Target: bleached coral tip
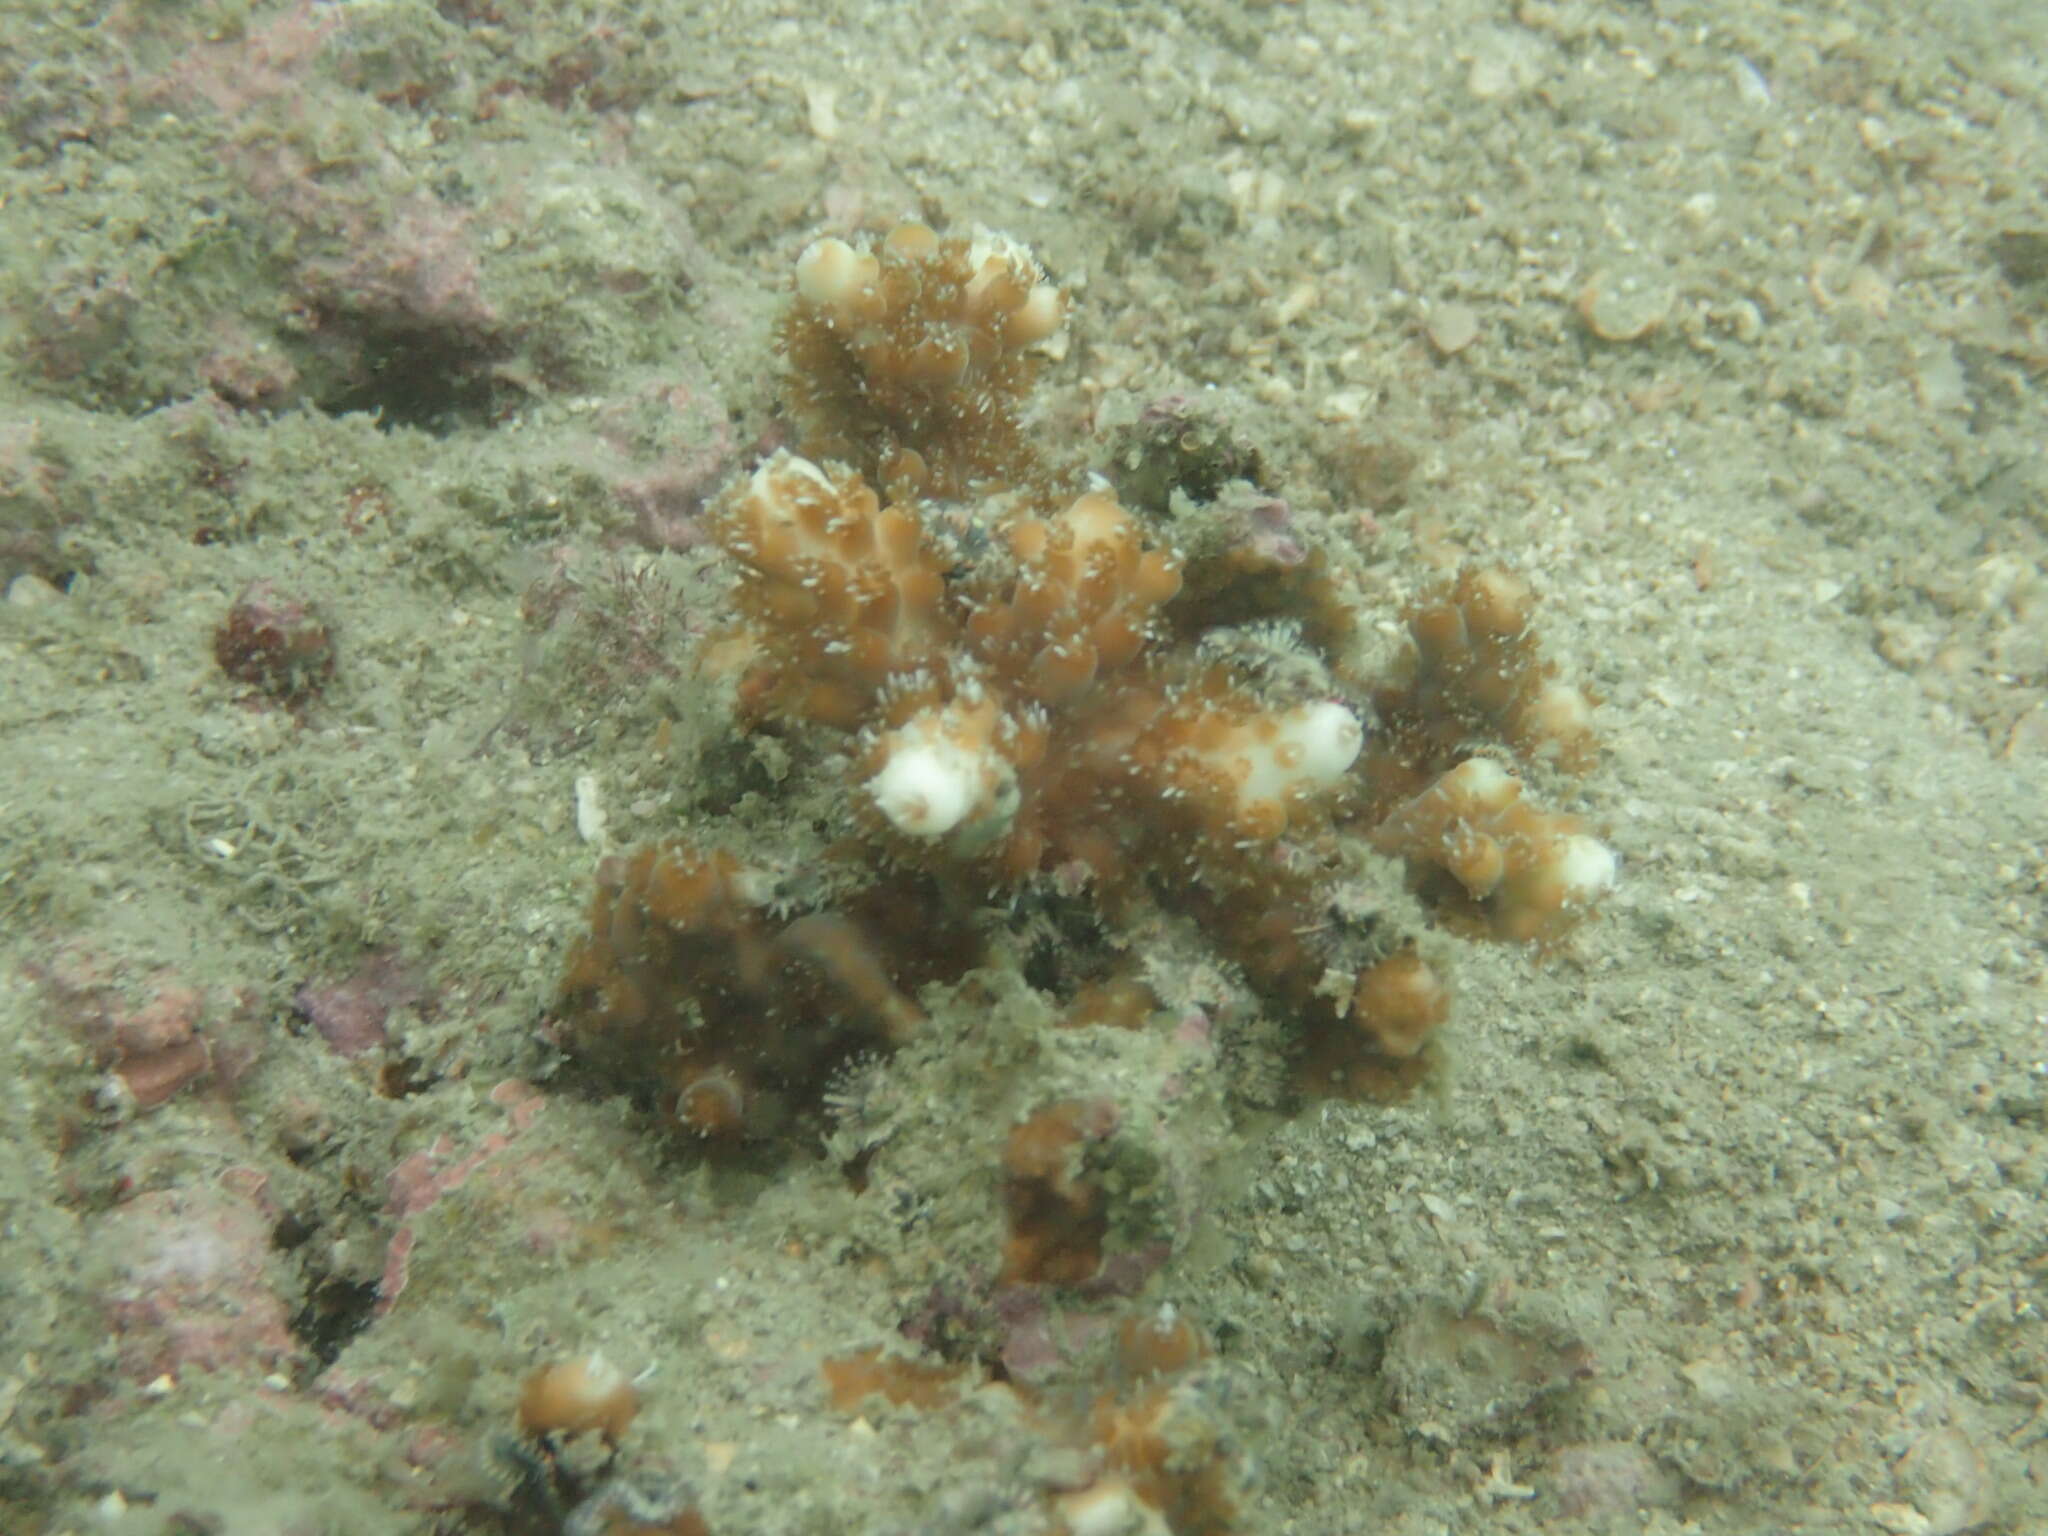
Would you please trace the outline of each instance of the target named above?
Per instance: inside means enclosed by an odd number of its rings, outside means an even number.
[[[1020,306],[1009,315],[1004,328],[1005,339],[1014,347],[1028,347],[1044,341],[1058,331],[1065,318],[1065,303],[1059,290],[1050,283],[1039,283],[1032,288]]]
[[[1302,768],[1305,775],[1318,784],[1334,783],[1352,766],[1363,745],[1364,729],[1357,716],[1346,707],[1333,701],[1324,701],[1301,710],[1290,733],[1302,750]]]
[[[1583,902],[1596,899],[1614,886],[1618,878],[1618,859],[1613,851],[1595,838],[1581,834],[1567,838],[1557,857],[1556,869],[1568,901]]]
[[[812,304],[828,308],[842,307],[876,274],[877,266],[873,256],[859,251],[843,240],[829,237],[812,242],[799,256],[796,266],[797,289],[802,298]]]
[[[884,816],[902,833],[923,837],[940,837],[961,825],[976,802],[980,776],[975,756],[943,740],[902,745],[865,786]]]

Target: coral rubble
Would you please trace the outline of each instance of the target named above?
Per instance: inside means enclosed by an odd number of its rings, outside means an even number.
[[[275,703],[297,710],[309,702],[331,679],[335,666],[333,642],[328,628],[308,605],[279,595],[269,583],[257,581],[237,597],[215,632],[212,650],[223,674]]]

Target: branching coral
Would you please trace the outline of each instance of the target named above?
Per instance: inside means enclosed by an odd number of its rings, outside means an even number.
[[[675,845],[640,852],[605,875],[563,988],[563,1041],[576,1053],[644,1087],[650,1067],[678,1121],[706,1133],[758,1135],[783,1122],[771,1106],[816,1102],[823,1077],[856,1051],[898,1046],[918,1028],[917,985],[960,978],[980,953],[962,923],[1089,904],[1107,928],[1160,916],[1190,923],[1294,1032],[1303,1088],[1354,1095],[1395,1092],[1424,1074],[1450,998],[1438,951],[1416,947],[1413,917],[1348,907],[1339,890],[1362,845],[1402,859],[1445,920],[1500,939],[1553,942],[1612,884],[1614,857],[1574,820],[1533,809],[1515,778],[1478,752],[1491,743],[1548,772],[1591,762],[1590,701],[1536,651],[1526,585],[1501,570],[1469,571],[1408,614],[1412,652],[1370,700],[1382,727],[1367,749],[1364,701],[1345,694],[1351,659],[1297,648],[1292,668],[1243,669],[1218,635],[1298,601],[1283,590],[1246,608],[1219,575],[1187,591],[1183,555],[1104,487],[1038,463],[1018,427],[1034,347],[1062,324],[1066,304],[1027,251],[1002,237],[945,238],[906,224],[869,249],[823,240],[802,254],[783,340],[802,455],[780,450],[727,490],[707,519],[734,566],[737,626],[706,644],[703,664],[730,677],[742,727],[786,738],[816,775],[838,775],[834,885],[855,897],[799,903],[794,920],[769,919],[763,881],[731,856]],[[1084,1277],[1086,1246],[1013,1238],[1012,1275],[1070,1282]],[[1013,1133],[1008,1187],[1013,1208],[1080,1191],[1055,1168],[1021,1171],[1016,1139],[1047,1123],[1044,1111]],[[1304,618],[1340,610],[1333,544],[1294,564],[1317,572]],[[1071,1000],[1113,967],[1056,963],[1049,985]],[[1349,613],[1307,626],[1327,650],[1351,636]],[[1233,568],[1228,549],[1209,550],[1211,573]]]
[[[975,1252],[946,1262],[902,1332],[939,1352],[933,1361],[870,1348],[824,1364],[833,1403],[965,1412],[990,1394],[1011,1393],[1018,1422],[1066,1458],[1032,1498],[1046,1533],[1223,1536],[1241,1520],[1249,1464],[1231,1435],[1229,1377],[1190,1323],[1167,1311],[1125,1323],[1115,1364],[1057,1385],[1126,1299],[1168,1267],[1200,1220],[1203,1113],[1228,1114],[1245,1017],[1261,1013],[1290,1056],[1266,1077],[1308,1096],[1394,1098],[1429,1074],[1452,1001],[1444,928],[1502,940],[1554,945],[1614,883],[1615,856],[1573,817],[1539,809],[1507,762],[1544,777],[1591,764],[1590,702],[1536,648],[1527,585],[1501,570],[1470,570],[1408,611],[1409,646],[1382,687],[1359,684],[1357,573],[1341,544],[1268,497],[1246,510],[1221,493],[1206,522],[1129,509],[1102,481],[1040,462],[1020,429],[1035,346],[1062,324],[1066,304],[1025,250],[1001,238],[947,239],[906,224],[869,249],[823,240],[803,253],[783,337],[798,452],[778,450],[726,489],[704,520],[730,561],[733,622],[699,646],[696,668],[732,698],[735,729],[777,764],[773,794],[755,794],[719,847],[669,840],[606,861],[562,984],[555,1036],[574,1058],[704,1139],[782,1139],[819,1109],[840,1116],[834,1150],[886,1232],[935,1203],[891,1164],[908,1109],[891,1102],[892,1052],[971,1102],[930,1123],[971,1214],[953,1228]],[[766,817],[770,851],[741,855]]]
[[[1470,569],[1408,610],[1410,644],[1396,678],[1373,696],[1382,730],[1364,767],[1365,811],[1375,847],[1409,861],[1419,887],[1446,921],[1466,932],[1516,942],[1550,943],[1563,935],[1603,897],[1618,875],[1615,856],[1574,817],[1543,811],[1523,798],[1523,783],[1494,760],[1473,754],[1495,746],[1525,764],[1577,775],[1598,756],[1591,725],[1592,699],[1542,656],[1532,626],[1530,589],[1519,578],[1498,569]]]
[[[1533,597],[1526,582],[1499,568],[1469,568],[1410,608],[1405,616],[1411,643],[1394,678],[1374,692],[1373,703],[1381,728],[1365,777],[1381,811],[1422,790],[1438,775],[1470,755],[1475,744],[1499,743],[1524,762],[1551,764],[1568,773],[1583,773],[1598,756],[1591,726],[1592,701],[1583,690],[1560,679],[1556,665],[1542,656],[1532,623]]]
[[[1421,873],[1421,885],[1438,893],[1438,909],[1469,930],[1497,938],[1524,942],[1554,939],[1569,928],[1611,887],[1617,874],[1615,856],[1573,817],[1542,811],[1522,800],[1522,783],[1489,758],[1473,757],[1440,776],[1431,787],[1397,808],[1373,833],[1375,846],[1408,859]]]

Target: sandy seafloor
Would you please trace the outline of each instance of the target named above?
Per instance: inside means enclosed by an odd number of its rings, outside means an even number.
[[[1391,650],[1400,603],[1463,559],[1505,562],[1534,584],[1547,653],[1599,695],[1600,765],[1543,793],[1583,813],[1621,855],[1620,887],[1557,954],[1461,943],[1441,1080],[1408,1104],[1289,1103],[1250,1048],[1209,1061],[1180,1141],[1194,1214],[1136,1304],[1172,1303],[1215,1341],[1197,1407],[1242,1479],[1235,1529],[1286,1533],[2048,1531],[2048,793],[2047,64],[2031,2],[1092,4],[11,4],[0,37],[10,159],[0,177],[0,1049],[0,1529],[14,1533],[560,1531],[504,1454],[518,1381],[536,1362],[596,1349],[647,1380],[617,1471],[694,1499],[715,1533],[1039,1531],[1088,1466],[996,1387],[934,1410],[829,1407],[819,1360],[882,1344],[987,1277],[1001,1236],[996,1151],[1042,1080],[1145,1093],[1153,1045],[1052,1043],[1025,998],[995,1010],[933,995],[927,1036],[862,1080],[879,1143],[861,1194],[815,1146],[714,1163],[567,1072],[542,1029],[597,855],[574,786],[589,776],[613,847],[681,830],[773,860],[774,790],[686,660],[723,587],[692,513],[775,422],[774,319],[805,241],[917,217],[1026,239],[1075,300],[1033,422],[1081,454],[1148,403],[1183,394],[1260,454],[1263,486],[1346,557],[1368,637]],[[296,713],[221,675],[213,632],[254,581],[315,605],[333,631],[334,678]],[[533,596],[617,592],[621,568],[654,593],[647,651],[606,659],[572,621],[544,629]],[[213,1068],[152,1108],[132,1093],[155,1048],[206,1051]],[[1103,1368],[1084,1342],[1046,1390],[1085,1402]],[[730,828],[713,804],[724,783],[758,786]]]

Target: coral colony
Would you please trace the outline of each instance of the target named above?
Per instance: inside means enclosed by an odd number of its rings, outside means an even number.
[[[634,1094],[685,1136],[731,1147],[815,1132],[844,1073],[915,1040],[928,1021],[919,993],[992,963],[991,936],[1031,920],[1109,938],[1049,945],[1028,979],[1079,1027],[1172,1029],[1175,1010],[1126,956],[1164,924],[1191,936],[1291,1043],[1290,1095],[1392,1098],[1428,1075],[1451,1004],[1443,930],[1521,943],[1554,944],[1614,883],[1615,856],[1574,819],[1535,806],[1516,768],[1575,774],[1594,759],[1589,700],[1537,652],[1527,586],[1504,570],[1468,570],[1405,614],[1410,643],[1392,675],[1368,686],[1345,651],[1359,627],[1333,574],[1342,552],[1271,537],[1177,542],[1173,518],[1127,508],[1106,481],[1045,463],[1026,436],[1023,410],[1044,346],[1066,322],[1067,300],[1018,242],[901,224],[868,249],[825,238],[802,252],[780,337],[798,451],[779,450],[726,490],[710,518],[734,574],[734,624],[704,641],[697,665],[730,691],[736,732],[776,737],[793,765],[788,784],[837,784],[829,870],[808,900],[719,840],[659,842],[607,861],[559,991],[559,1041],[601,1080]],[[1194,1322],[1154,1307],[1126,1318],[1118,1363],[1090,1407],[1029,1406],[1042,1435],[1089,1451],[1089,1479],[1044,1495],[1048,1531],[1226,1532],[1240,1517],[1245,1469],[1194,1391],[1208,1353]],[[1098,1288],[1135,1174],[1112,1177],[1127,1107],[1049,1088],[1011,1125],[997,1176],[1008,1239],[988,1260],[1000,1287]],[[834,1402],[945,1403],[959,1367],[867,1354],[826,1364]],[[526,1415],[619,1432],[628,1412],[594,1404]],[[600,1391],[582,1362],[529,1392],[529,1403]]]

